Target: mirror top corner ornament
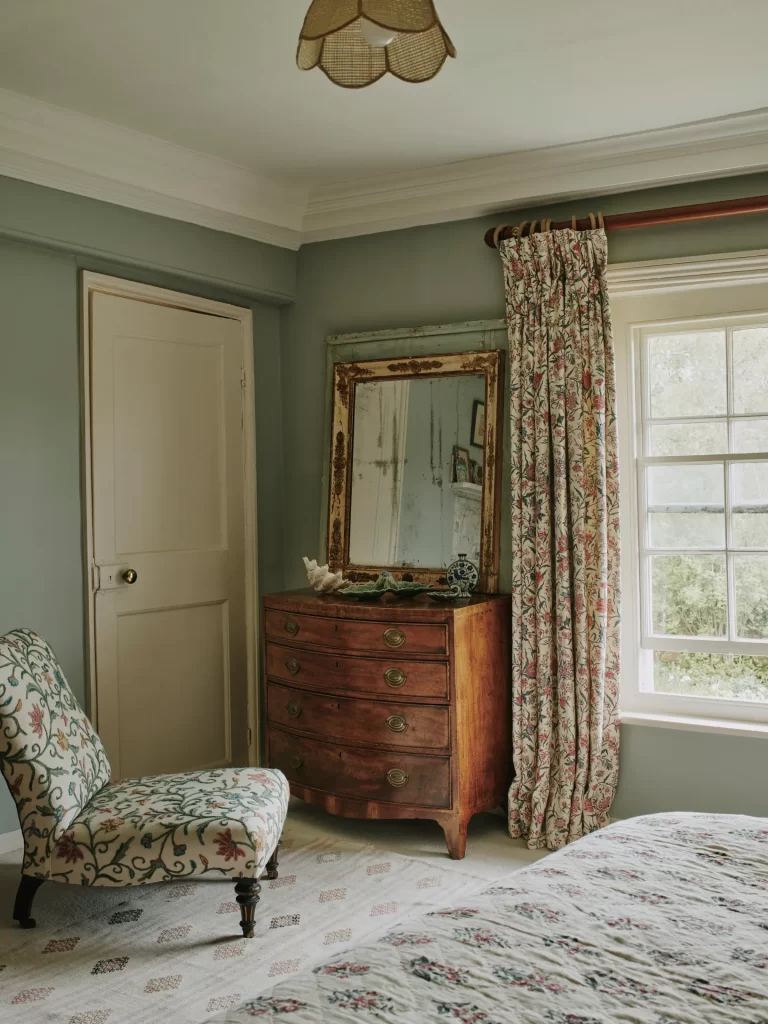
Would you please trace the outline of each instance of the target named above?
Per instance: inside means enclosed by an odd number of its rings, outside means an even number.
[[[487,349],[469,352],[336,363],[333,368],[333,401],[329,485],[328,558],[332,571],[342,571],[347,579],[358,582],[374,579],[385,568],[397,578],[434,585],[446,585],[446,566],[465,550],[480,569],[479,591],[489,593],[498,591],[500,475],[501,471],[501,350]],[[482,407],[482,447],[476,443],[478,405]]]

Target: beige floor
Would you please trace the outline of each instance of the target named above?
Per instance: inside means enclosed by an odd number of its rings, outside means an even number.
[[[528,851],[524,841],[510,839],[507,833],[506,820],[499,814],[477,814],[470,823],[466,855],[463,861],[453,861],[448,857],[442,830],[436,822],[416,820],[411,821],[361,820],[334,817],[297,799],[292,799],[289,816],[321,835],[344,838],[361,843],[369,843],[384,850],[424,860],[432,858],[439,859],[441,865],[462,872],[493,880],[540,859],[547,851]]]

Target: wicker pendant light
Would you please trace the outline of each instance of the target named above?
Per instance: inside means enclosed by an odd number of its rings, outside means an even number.
[[[405,81],[416,83],[430,80],[439,72],[448,56],[455,57],[457,52],[440,22],[432,0],[312,0],[300,34],[296,63],[301,70],[310,70],[319,66],[334,83],[346,88],[362,88],[375,82],[388,72]]]

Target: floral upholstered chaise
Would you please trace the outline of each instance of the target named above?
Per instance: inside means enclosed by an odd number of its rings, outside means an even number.
[[[287,810],[289,791],[285,777],[278,771],[246,768],[209,770],[110,782],[111,770],[103,745],[75,699],[48,644],[34,632],[21,629],[0,637],[0,766],[16,804],[24,842],[24,861],[13,917],[24,927],[34,927],[30,906],[36,890],[46,880],[91,886],[126,886],[206,875],[226,876],[234,879],[244,936],[251,937],[261,874],[277,878],[277,850]]]

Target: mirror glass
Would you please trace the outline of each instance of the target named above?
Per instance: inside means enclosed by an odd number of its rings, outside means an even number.
[[[462,553],[478,565],[480,560],[482,489],[484,453],[485,376],[459,375],[424,379],[403,379],[356,383],[354,392],[353,451],[350,509],[349,560],[354,565],[408,568],[446,567]]]

